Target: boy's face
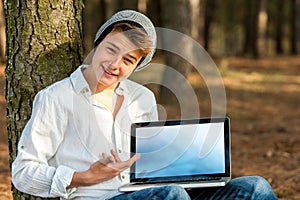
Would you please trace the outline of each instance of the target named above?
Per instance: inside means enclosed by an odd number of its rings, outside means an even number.
[[[103,88],[115,87],[118,82],[128,77],[136,67],[142,57],[141,50],[136,47],[123,33],[112,32],[106,36],[102,42],[96,47],[96,50],[91,63],[92,67],[95,72],[98,83],[98,85],[105,87]]]

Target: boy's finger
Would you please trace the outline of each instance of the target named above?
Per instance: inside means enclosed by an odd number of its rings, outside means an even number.
[[[103,159],[107,158],[107,155],[105,153],[102,153],[102,158],[105,158]]]
[[[108,156],[104,153],[102,153],[102,159],[99,160],[99,162],[100,162],[104,165],[106,165],[110,163],[114,163],[115,161],[115,160],[112,156]]]
[[[123,162],[117,163],[119,169],[123,171],[124,170],[132,166],[134,162],[140,158],[140,154],[135,154],[134,156],[127,160]]]
[[[117,162],[122,162],[122,161],[117,153],[113,150],[111,150],[111,153],[116,161]]]

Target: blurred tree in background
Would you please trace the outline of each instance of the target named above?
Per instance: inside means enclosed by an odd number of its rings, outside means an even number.
[[[195,39],[213,56],[248,56],[255,57],[274,56],[278,54],[293,55],[299,54],[300,42],[299,43],[300,29],[300,0],[289,0],[285,1],[279,0],[256,0],[252,1],[244,0],[237,1],[233,0],[183,0],[182,2],[190,4],[189,12],[191,16],[190,35]],[[177,12],[173,13],[167,8],[163,8],[163,0],[84,0],[84,6],[82,15],[84,50],[84,56],[93,48],[93,38],[100,25],[114,13],[119,10],[126,9],[135,9],[147,14],[158,28],[163,26],[163,15],[175,16],[174,19],[179,20],[184,13]],[[0,9],[0,46],[0,58],[4,61],[4,20],[1,16],[1,4]],[[3,5],[3,0],[0,1]]]
[[[285,1],[279,0],[255,0],[251,1],[245,0],[238,1],[232,0],[182,0],[177,2],[177,1],[172,4],[180,4],[180,2],[188,5],[188,12],[190,16],[190,30],[186,30],[196,40],[213,56],[244,56],[257,57],[274,56],[278,54],[299,54],[300,16],[300,0],[289,0]],[[93,26],[94,31],[92,33],[96,32],[100,24],[118,10],[127,9],[136,9],[148,15],[157,27],[164,27],[164,20],[163,16],[168,16],[176,21],[180,21],[188,13],[176,12],[172,12],[170,5],[164,3],[166,0],[134,0],[130,1],[120,0],[94,0],[85,1],[83,26]],[[93,15],[87,10],[91,6],[101,17],[91,23],[86,15]],[[175,30],[182,28],[176,26]],[[92,41],[85,40],[88,44]],[[84,39],[89,36],[86,33]],[[84,32],[88,30],[83,29]]]

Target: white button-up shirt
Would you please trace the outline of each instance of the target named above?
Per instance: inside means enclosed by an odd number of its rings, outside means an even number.
[[[87,66],[81,66],[67,78],[54,84],[39,92],[35,98],[31,118],[24,129],[18,145],[18,154],[12,166],[12,180],[16,188],[26,193],[44,197],[54,197],[84,199],[103,199],[112,197],[118,193],[118,188],[129,181],[129,170],[123,172],[119,176],[107,181],[88,187],[80,187],[66,190],[72,179],[74,171],[84,171],[89,169],[90,165],[100,159],[103,152],[109,155],[110,149],[115,149],[122,160],[127,160],[130,156],[130,127],[132,122],[150,121],[157,120],[156,102],[153,93],[145,87],[127,79],[120,82],[119,87],[115,90],[113,106],[115,103],[117,94],[124,96],[124,100],[120,109],[114,120],[111,112],[103,105],[95,100],[91,95],[90,89],[82,73],[82,69]]]

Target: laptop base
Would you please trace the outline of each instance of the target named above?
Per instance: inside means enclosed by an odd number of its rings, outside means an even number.
[[[120,187],[119,190],[121,192],[131,192],[140,190],[153,187],[157,187],[171,185],[178,185],[184,188],[197,188],[216,187],[221,187],[226,185],[229,181],[222,181],[218,182],[208,182],[194,183],[196,182],[190,183],[156,183],[142,184],[138,184],[130,183]]]

